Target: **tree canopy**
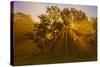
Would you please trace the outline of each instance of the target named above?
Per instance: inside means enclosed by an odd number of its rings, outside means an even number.
[[[65,8],[61,10],[61,9],[56,6],[50,6],[52,7],[47,7],[46,12],[47,13],[42,14],[39,16],[38,17],[40,20],[40,22],[35,30],[36,31],[32,31],[36,33],[32,33],[33,39],[34,42],[38,44],[37,46],[41,49],[41,52],[45,52],[44,51],[46,47],[50,47],[51,45],[55,45],[52,43],[56,42],[55,40],[61,32],[61,31],[65,30],[64,33],[66,33],[66,31],[70,34],[69,32],[72,31],[78,36],[84,36],[82,37],[87,36],[89,36],[87,35],[93,36],[91,35],[97,32],[91,33],[92,29],[95,30],[96,30],[96,26],[97,20],[96,22],[97,18],[94,18],[94,17],[89,20],[89,17],[87,16],[86,15],[83,11],[73,8]],[[87,31],[84,31],[88,33],[80,33],[80,31],[85,30],[86,26],[87,27]],[[73,27],[73,23],[75,27],[75,23],[77,28],[73,29],[75,28],[71,28]],[[96,36],[92,37],[95,41],[95,37]],[[89,29],[88,31],[88,26],[90,30],[91,27],[91,32]],[[69,36],[68,34],[65,36]],[[79,30],[74,30],[77,29]],[[91,24],[92,22],[92,26]],[[81,29],[83,30],[80,30]]]

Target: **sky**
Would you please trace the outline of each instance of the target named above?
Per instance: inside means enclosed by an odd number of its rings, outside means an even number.
[[[59,7],[62,11],[63,8],[75,8],[79,10],[81,10],[86,13],[86,14],[89,18],[90,16],[93,17],[97,17],[97,7],[95,6],[82,5],[78,5],[64,4],[50,3],[46,3],[34,2],[30,2],[18,1],[14,1],[14,13],[21,12],[25,13],[26,14],[31,15],[31,16],[33,20],[38,22],[39,20],[40,19],[36,16],[38,16],[46,12],[46,7],[55,6]]]

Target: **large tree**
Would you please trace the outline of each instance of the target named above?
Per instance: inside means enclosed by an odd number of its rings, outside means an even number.
[[[84,36],[83,37],[88,35],[89,34],[82,33],[78,31],[73,28],[73,24],[76,23],[83,24],[91,22],[88,19],[88,18],[84,12],[80,10],[78,10],[74,8],[65,8],[62,10],[61,10],[56,6],[50,6],[52,7],[47,7],[46,13],[44,14],[40,14],[42,15],[38,16],[40,20],[40,22],[37,27],[35,31],[32,31],[36,33],[32,33],[32,35],[33,43],[37,43],[37,47],[40,48],[42,53],[44,53],[46,50],[47,49],[47,52],[48,51],[52,51],[53,53],[55,49],[56,51],[56,48],[58,49],[57,45],[59,44],[60,45],[62,44],[63,46],[59,48],[63,48],[61,50],[59,49],[60,51],[63,50],[61,53],[66,54],[66,52],[71,51],[72,47],[74,46],[76,47],[75,49],[78,50],[79,48],[79,46],[77,46],[77,47],[73,44],[80,44],[78,43],[78,39],[80,36]],[[93,25],[95,28],[95,23]],[[60,54],[59,50],[58,53],[59,54]],[[76,52],[74,50],[72,51]],[[90,34],[92,37],[91,33]],[[76,41],[74,40],[77,39]],[[55,52],[55,54],[56,53],[58,52]],[[48,49],[47,48],[50,48]]]

